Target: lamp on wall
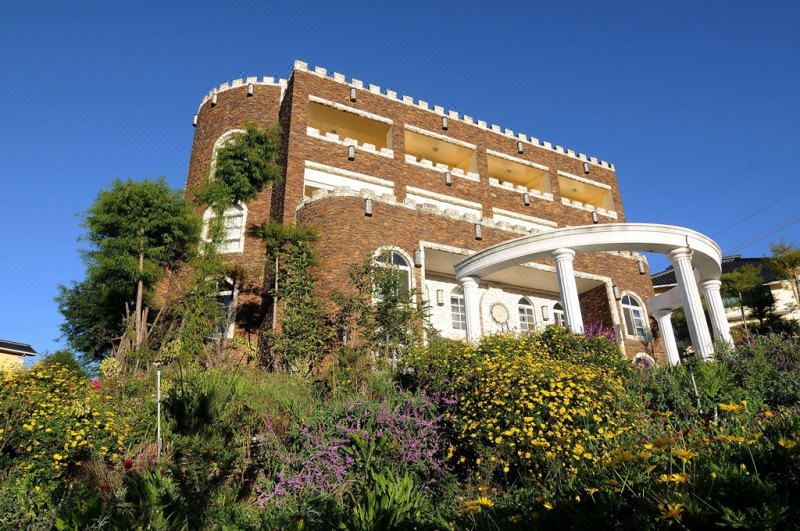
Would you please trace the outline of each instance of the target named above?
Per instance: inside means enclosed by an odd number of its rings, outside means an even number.
[[[620,301],[622,298],[619,288],[616,284],[612,284],[612,292],[613,296],[616,301]]]
[[[444,306],[444,292],[441,288],[436,291],[436,302],[438,306]]]
[[[419,268],[423,267],[422,266],[422,261],[421,250],[416,248],[413,252],[413,259],[414,267]]]
[[[353,161],[354,161],[355,157],[355,146],[353,145],[349,145],[348,148],[348,160]]]
[[[373,214],[373,200],[370,198],[366,198],[364,202],[364,210],[365,216],[371,217]]]
[[[198,122],[198,116],[196,113],[193,117],[192,123],[193,127],[196,127]]]
[[[591,219],[593,224],[598,224],[599,222],[599,216],[597,212],[596,211],[592,211],[591,214]]]
[[[531,202],[530,200],[530,196],[528,192],[524,192],[522,195],[524,205],[526,206],[530,206]]]
[[[518,154],[522,154],[524,151],[524,147],[522,141],[517,141],[516,146]]]
[[[482,228],[480,223],[476,223],[475,225],[474,223],[474,231],[475,239],[480,241],[481,239],[482,241]]]
[[[543,321],[549,321],[550,319],[550,307],[545,305],[544,304],[541,308],[541,312]]]
[[[350,89],[350,101],[352,102],[356,102],[357,100],[357,91],[354,87]]]
[[[211,105],[214,106],[217,104],[217,97],[218,95],[215,91],[212,95],[211,101]]]
[[[253,96],[254,92],[254,84],[249,82],[247,90],[247,95],[248,97]]]
[[[584,174],[589,174],[590,172],[590,166],[588,162],[584,162],[583,164],[583,168]]]
[[[444,174],[445,181],[445,185],[448,186],[452,186],[453,182],[452,177],[452,175],[450,171],[446,171]]]
[[[442,119],[441,123],[442,127],[443,130],[447,130],[449,125],[448,120],[448,119],[445,115]]]
[[[643,257],[640,254],[637,261],[638,271],[640,275],[644,275],[646,274],[646,270]]]

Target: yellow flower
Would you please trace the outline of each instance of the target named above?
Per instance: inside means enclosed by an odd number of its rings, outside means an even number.
[[[667,519],[673,519],[678,520],[683,512],[683,506],[679,503],[670,503],[666,504],[660,504],[659,508],[661,512],[661,518],[666,520]]]
[[[476,497],[475,503],[479,506],[485,509],[488,509],[494,506],[493,502],[489,497],[485,496],[481,496],[477,498]]]
[[[697,453],[691,450],[683,449],[678,449],[675,453],[684,463],[687,462],[698,455]]]
[[[544,502],[543,506],[548,510],[552,510],[554,507],[554,505],[552,503],[548,502]]]
[[[598,489],[593,487],[591,487],[583,489],[591,496],[598,492]]]
[[[60,454],[57,453],[53,455],[53,459],[57,461],[60,461],[64,459],[64,457]]]
[[[735,413],[739,411],[743,408],[743,405],[739,404],[730,403],[726,404],[720,404],[720,409],[727,412],[731,412]]]
[[[778,444],[782,447],[788,450],[790,450],[796,447],[797,443],[797,442],[793,440],[789,440],[784,438],[780,438],[779,440],[778,438]]]

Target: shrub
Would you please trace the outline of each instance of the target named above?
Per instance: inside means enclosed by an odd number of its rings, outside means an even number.
[[[477,466],[479,478],[507,481],[533,473],[540,477],[548,470],[555,470],[553,462],[562,462],[564,469],[573,472],[583,461],[596,462],[601,459],[608,442],[639,426],[628,408],[619,351],[604,338],[573,336],[562,330],[556,329],[541,335],[500,335],[486,338],[476,347],[464,343],[444,341],[415,353],[412,363],[423,385],[442,396],[447,406],[445,417],[452,429],[453,445],[450,451],[456,461],[466,467]]]
[[[90,381],[66,366],[58,363],[38,364],[29,371],[0,374],[0,410],[5,421],[0,426],[0,469],[14,469],[17,474],[43,481],[77,473],[81,465],[92,459],[100,459],[112,467],[121,467],[126,437],[130,428],[125,421],[128,411],[107,394],[98,381]]]

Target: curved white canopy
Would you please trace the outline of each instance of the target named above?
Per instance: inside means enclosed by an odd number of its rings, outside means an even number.
[[[716,279],[720,277],[722,253],[717,243],[701,233],[682,227],[668,225],[641,223],[620,223],[569,227],[518,238],[492,246],[455,264],[456,276],[459,280],[468,276],[482,277],[518,264],[551,257],[551,253],[557,249],[565,248],[580,252],[619,251],[632,251],[666,253],[679,248],[689,248],[693,250],[692,265],[697,270],[700,280]]]

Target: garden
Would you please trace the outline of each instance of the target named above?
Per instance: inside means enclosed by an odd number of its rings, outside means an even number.
[[[0,431],[0,524],[3,528],[114,529],[484,529],[610,528],[625,529],[722,527],[780,529],[798,526],[800,410],[800,341],[777,336],[752,337],[733,350],[721,349],[716,361],[653,369],[634,368],[622,360],[616,345],[604,337],[578,336],[554,326],[539,334],[490,336],[477,345],[442,340],[412,349],[403,367],[371,370],[332,385],[333,371],[324,379],[238,367],[206,369],[176,364],[162,370],[163,448],[157,446],[154,370],[130,378],[113,359],[102,363],[94,380],[66,357],[45,360],[27,371],[3,374],[0,401],[5,420]]]

